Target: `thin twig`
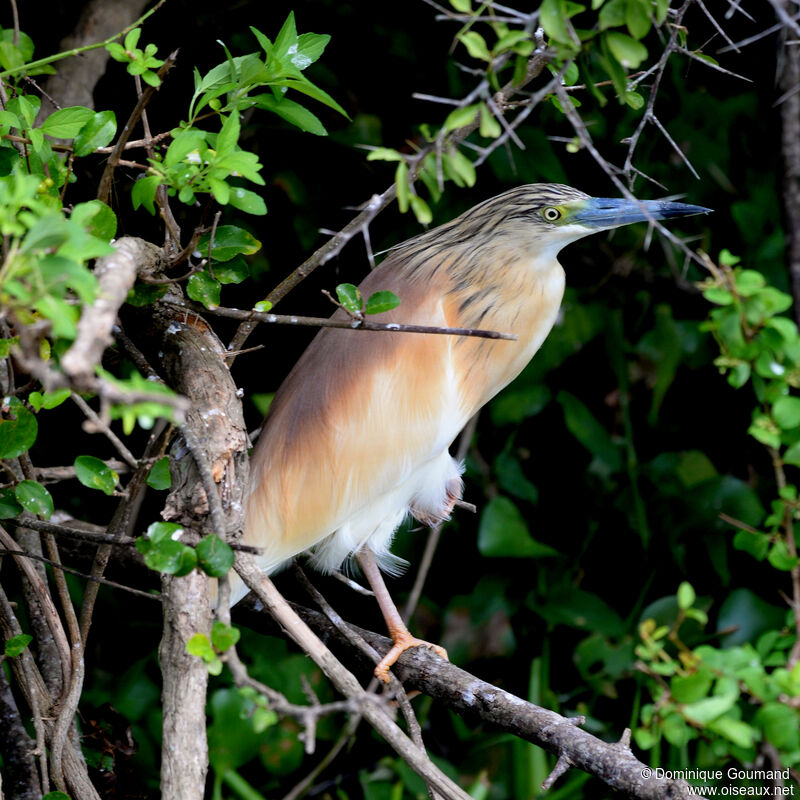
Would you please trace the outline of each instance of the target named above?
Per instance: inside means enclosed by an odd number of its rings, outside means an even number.
[[[431,326],[397,323],[379,323],[364,319],[353,318],[346,320],[329,318],[288,315],[277,315],[271,313],[220,307],[205,309],[206,313],[233,319],[283,325],[322,327],[369,331],[418,333],[465,336],[516,341],[518,336],[512,334],[480,329]],[[164,298],[162,302],[180,308],[192,311],[204,311],[183,302]]]

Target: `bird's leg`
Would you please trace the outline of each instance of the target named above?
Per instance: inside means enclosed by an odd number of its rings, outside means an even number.
[[[379,569],[373,552],[365,547],[360,550],[356,555],[357,560],[375,595],[394,645],[377,665],[374,671],[375,676],[385,683],[389,683],[389,669],[405,650],[418,646],[424,646],[433,650],[441,657],[447,660],[447,653],[442,647],[417,638],[411,635],[393,601]]]

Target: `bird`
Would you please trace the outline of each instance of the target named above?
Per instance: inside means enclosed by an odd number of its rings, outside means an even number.
[[[376,676],[388,682],[390,667],[406,648],[423,645],[446,657],[444,649],[412,636],[394,605],[381,573],[397,574],[405,564],[390,552],[396,530],[408,515],[430,527],[448,519],[463,493],[462,466],[450,455],[449,447],[471,417],[519,374],[536,353],[557,320],[565,286],[565,273],[556,256],[564,246],[591,234],[637,222],[708,213],[711,209],[677,202],[596,198],[563,184],[525,184],[483,201],[454,219],[392,248],[387,256],[358,286],[364,298],[381,289],[396,293],[401,304],[380,316],[381,321],[511,332],[515,341],[452,335],[321,328],[277,391],[252,455],[243,542],[261,549],[257,561],[266,574],[274,573],[298,554],[308,553],[312,567],[328,574],[355,560],[373,589],[394,644],[375,669]],[[241,582],[231,584],[231,602],[237,602],[248,591]],[[333,318],[348,319],[341,308]]]

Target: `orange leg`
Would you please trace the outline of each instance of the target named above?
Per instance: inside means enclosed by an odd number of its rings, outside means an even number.
[[[439,646],[417,638],[411,635],[401,617],[389,593],[372,551],[364,548],[355,555],[375,595],[394,645],[378,664],[374,671],[375,676],[385,683],[389,683],[389,669],[405,650],[418,646],[424,646],[431,649],[444,659],[448,658],[446,650]]]

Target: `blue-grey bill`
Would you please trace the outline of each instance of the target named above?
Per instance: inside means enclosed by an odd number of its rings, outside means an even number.
[[[667,219],[675,217],[712,213],[712,209],[694,205],[668,201],[634,201],[616,198],[590,198],[582,209],[575,212],[570,222],[598,228],[611,228],[651,219]]]

